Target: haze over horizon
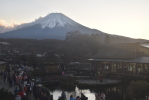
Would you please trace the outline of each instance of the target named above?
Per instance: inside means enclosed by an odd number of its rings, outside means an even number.
[[[87,0],[89,1],[84,0],[78,1],[80,0],[73,0],[75,1],[69,0],[62,1],[56,0],[49,0],[51,1],[45,0],[27,0],[23,1],[17,0],[0,0],[0,14],[1,12],[0,20],[0,24],[8,26],[15,24],[18,24],[31,22],[40,17],[44,17],[48,14],[58,12],[58,13],[62,13],[70,18],[75,21],[87,27],[100,30],[101,31],[109,34],[120,35],[133,38],[149,39],[149,27],[148,29],[149,23],[149,1],[147,0],[95,0]]]

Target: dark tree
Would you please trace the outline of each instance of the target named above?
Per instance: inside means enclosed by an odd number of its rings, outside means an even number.
[[[10,91],[9,93],[7,89],[6,91],[3,87],[1,90],[0,88],[0,100],[15,100],[14,97],[14,96]]]

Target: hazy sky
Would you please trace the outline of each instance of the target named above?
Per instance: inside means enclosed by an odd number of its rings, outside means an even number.
[[[88,27],[92,28],[97,29],[106,33],[120,35],[134,38],[138,38],[149,39],[149,0],[0,0],[0,23],[3,24],[8,25],[24,23],[33,21],[41,16],[43,17],[50,13],[60,12],[77,22]]]

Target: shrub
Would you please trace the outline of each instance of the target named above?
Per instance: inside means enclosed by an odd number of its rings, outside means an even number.
[[[14,95],[10,92],[7,90],[3,88],[1,89],[0,90],[0,100],[14,100]]]
[[[136,98],[136,99],[140,98],[144,98],[145,96],[149,94],[148,89],[149,91],[149,83],[146,81],[138,81],[134,82],[136,81],[131,81],[130,85],[128,87],[129,92],[130,90],[130,95],[132,98]]]

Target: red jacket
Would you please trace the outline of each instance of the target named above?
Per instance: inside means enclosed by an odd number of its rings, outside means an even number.
[[[21,90],[18,94],[22,97],[21,98],[24,96],[24,92],[22,91]]]

